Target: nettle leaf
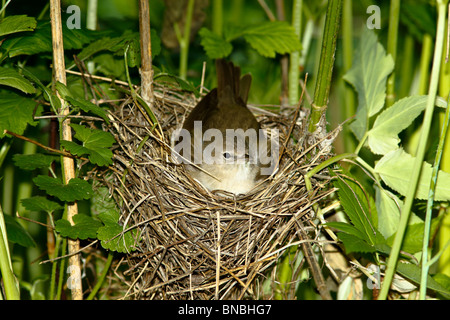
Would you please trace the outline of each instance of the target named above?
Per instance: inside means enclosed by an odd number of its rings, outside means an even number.
[[[0,100],[0,138],[5,135],[4,131],[7,130],[22,135],[29,124],[34,126],[38,123],[33,120],[33,113],[37,104],[31,99],[23,97],[13,93],[6,93],[8,94],[3,94]]]
[[[60,94],[62,98],[73,106],[78,107],[84,111],[84,112],[88,113],[90,112],[99,116],[105,120],[105,122],[109,124],[109,120],[105,111],[100,107],[96,105],[91,102],[81,98],[77,98],[72,95],[67,86],[60,82],[56,82],[56,88]]]
[[[409,126],[413,121],[417,117],[422,113],[425,108],[427,100],[427,96],[411,96],[400,100],[379,115],[375,121],[373,127],[368,133],[368,143],[373,153],[383,155],[398,148],[398,144],[400,141],[398,134]]]
[[[100,166],[104,166],[112,164],[112,151],[109,149],[115,141],[114,137],[110,133],[100,130],[87,128],[83,126],[75,124],[71,124],[72,127],[76,132],[75,138],[82,142],[83,146],[76,144],[75,142],[62,140],[61,145],[73,154],[80,156],[84,155],[88,155],[89,159],[91,162]]]
[[[31,154],[27,155],[23,154],[15,154],[13,157],[14,164],[18,167],[24,170],[32,170],[44,168],[48,168],[53,162],[58,161],[61,157],[48,155],[37,153],[35,154]]]
[[[4,217],[8,240],[12,242],[20,245],[24,247],[35,247],[36,243],[29,233],[17,222],[15,218],[7,214],[2,217]]]
[[[421,277],[422,269],[418,266],[414,264],[399,262],[397,266],[396,271],[403,276],[409,279],[418,284],[422,283],[421,282]],[[427,277],[427,288],[428,288],[446,295],[450,295],[450,290],[443,286],[429,275]]]
[[[293,27],[286,22],[282,21],[271,21],[264,23],[258,25],[244,28],[243,33],[244,38],[258,53],[265,57],[274,58],[276,54],[284,54],[301,50],[301,45]]]
[[[26,208],[27,210],[32,211],[38,212],[43,211],[51,213],[52,212],[63,209],[63,206],[62,206],[58,203],[50,200],[45,197],[39,196],[34,196],[34,197],[23,199],[21,201],[22,206]]]
[[[367,29],[364,29],[359,46],[354,55],[353,64],[352,68],[344,75],[344,79],[353,85],[358,94],[358,107],[355,120],[351,123],[350,127],[360,141],[368,129],[369,118],[378,113],[384,105],[386,96],[386,84],[387,78],[392,72],[394,68],[394,62],[391,56],[387,55],[382,45],[377,41],[377,37],[374,32]]]
[[[414,254],[418,252],[421,252],[423,248],[424,230],[425,225],[423,221],[419,223],[416,223],[408,225],[402,244],[401,250],[409,253]],[[433,235],[441,222],[441,218],[432,219],[430,231]],[[387,238],[387,243],[392,246],[395,238],[395,234],[394,234]]]
[[[48,194],[56,197],[62,201],[67,202],[73,202],[78,200],[89,199],[91,198],[93,193],[91,185],[87,181],[77,178],[70,179],[68,184],[64,184],[58,179],[47,176],[40,175],[34,178],[33,181],[40,189],[46,191]]]
[[[201,37],[201,43],[206,53],[210,59],[217,59],[227,57],[232,52],[233,46],[227,41],[215,33],[206,28],[203,28],[198,32]]]
[[[135,240],[137,231],[134,229],[123,233],[124,227],[119,224],[119,220],[120,214],[118,210],[106,210],[108,211],[101,212],[98,217],[105,224],[98,229],[97,237],[101,242],[102,247],[109,250],[125,253],[136,250],[135,246],[136,240]]]
[[[55,222],[55,227],[56,231],[62,235],[63,237],[67,237],[71,239],[79,239],[83,240],[90,239],[96,239],[98,229],[102,226],[101,222],[87,215],[83,214],[78,214],[73,217],[74,225],[71,225],[69,221],[65,219],[62,219]]]
[[[51,23],[48,21],[43,22],[39,21],[34,31],[14,36],[5,40],[2,45],[2,48],[8,53],[10,58],[20,55],[32,55],[45,52],[53,52],[51,33]],[[86,29],[68,29],[65,23],[63,23],[63,37],[64,49],[68,50],[77,49],[81,49],[97,37],[96,32]]]
[[[0,85],[4,85],[12,87],[17,89],[23,92],[29,94],[34,93],[37,91],[34,87],[31,82],[30,82],[19,73],[13,69],[8,68],[0,67]]]
[[[391,188],[404,196],[406,195],[412,174],[415,160],[415,158],[402,149],[398,149],[388,153],[382,158],[378,162],[375,167],[375,172],[379,174],[383,181]],[[450,200],[450,174],[441,170],[440,170],[438,174],[437,182],[434,196],[436,201],[446,201]],[[423,162],[421,174],[418,184],[418,187],[416,193],[416,198],[421,199],[427,199],[428,195],[432,172],[432,167],[429,163]]]
[[[394,234],[397,230],[400,219],[400,215],[401,207],[403,203],[400,199],[386,189],[380,189],[376,184],[375,188],[376,196],[375,195],[378,218],[378,224],[377,229],[382,233],[385,238],[387,238]]]
[[[368,202],[363,192],[358,185],[348,179],[344,179],[339,177],[334,184],[338,189],[339,198],[344,211],[350,220],[351,224],[339,222],[332,222],[327,224],[345,233],[345,235],[339,235],[340,239],[344,242],[347,252],[372,252],[376,251],[376,246],[385,243],[385,239],[375,227],[374,220],[371,216],[369,209],[376,210],[372,202]],[[347,245],[351,246],[347,248]]]
[[[29,17],[25,15],[17,15],[11,16],[6,17],[0,21],[0,36],[3,36],[14,33],[26,31],[33,31],[36,27],[36,22],[35,18]]]

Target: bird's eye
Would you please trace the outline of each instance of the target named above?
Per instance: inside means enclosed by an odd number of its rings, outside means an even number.
[[[229,159],[231,159],[231,154],[227,152],[223,153],[224,158],[228,160]]]

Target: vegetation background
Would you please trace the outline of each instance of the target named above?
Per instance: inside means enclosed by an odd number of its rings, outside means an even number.
[[[408,280],[429,288],[428,297],[446,299],[450,291],[450,251],[447,247],[450,235],[448,178],[444,172],[450,173],[450,138],[445,145],[443,131],[448,125],[444,107],[431,112],[428,134],[425,138],[420,128],[427,127],[427,98],[416,98],[424,95],[440,97],[437,106],[446,107],[450,89],[450,64],[445,62],[448,48],[446,22],[439,23],[448,2],[412,0],[373,1],[329,0],[338,4],[341,13],[331,82],[320,78],[322,46],[328,39],[324,32],[328,1],[265,0],[198,0],[189,12],[190,0],[149,0],[155,80],[169,78],[186,90],[198,90],[206,61],[205,88],[215,87],[213,58],[226,57],[254,76],[248,103],[269,108],[280,105],[296,106],[303,79],[307,73],[305,108],[311,108],[318,87],[329,87],[326,115],[330,130],[352,117],[359,121],[358,111],[367,108],[366,129],[360,133],[346,123],[334,146],[336,155],[347,155],[343,166],[359,185],[340,185],[341,189],[360,196],[356,190],[363,186],[370,205],[379,210],[374,222],[385,237],[380,241],[365,234],[356,239],[339,237],[352,260],[383,264],[395,248],[397,229],[401,224],[400,214],[410,198],[415,221],[406,233],[410,250],[402,245],[403,236],[399,236],[397,248],[406,251],[418,268],[399,272]],[[54,158],[21,158],[15,155],[45,154],[36,145],[2,132],[7,130],[49,146],[52,121],[45,117],[53,110],[52,61],[49,2],[33,0],[2,0],[0,22],[0,120],[2,135],[0,142],[0,201],[8,232],[9,255],[1,257],[4,266],[10,261],[19,285],[21,299],[69,299],[63,266],[39,262],[65,254],[64,238],[99,239],[97,232],[106,220],[93,222],[92,216],[100,197],[90,195],[86,185],[75,186],[84,194],[77,196],[69,189],[65,195],[49,189],[42,176],[47,175]],[[94,74],[139,85],[139,2],[124,0],[99,0],[97,12],[88,11],[89,0],[62,0],[62,25],[74,17],[66,9],[72,4],[81,9],[80,29],[64,29],[66,67],[75,66],[74,54],[91,65]],[[420,158],[420,145],[424,146],[423,160],[435,165],[441,169],[442,183],[437,182],[436,194],[440,191],[445,194],[434,203],[427,202],[427,197],[410,196],[398,186],[409,186],[408,180],[389,181],[377,162],[390,151],[398,151],[398,142],[403,150]],[[113,275],[110,266],[113,255],[100,246],[82,261],[85,286],[91,289],[100,284],[90,296],[105,299],[117,297],[111,281],[104,281],[103,274]],[[95,224],[94,233],[73,235],[74,230],[60,222],[56,229],[56,247],[49,245],[48,225],[64,219],[64,204],[72,197],[79,202],[80,212],[91,218],[85,222],[91,227]],[[92,97],[86,97],[79,76],[68,75],[67,88],[57,88],[60,94],[66,89],[76,110],[102,117],[102,111],[84,103]],[[394,119],[395,124],[377,136],[374,129],[383,112],[404,98],[412,98],[405,105],[418,105],[406,118],[383,115],[385,119]],[[305,272],[294,280],[296,299],[318,299],[313,282]],[[108,137],[101,137],[102,145],[87,145],[90,138],[80,139],[88,150],[80,153],[92,156],[92,150],[110,148]],[[380,192],[397,201],[394,218],[382,211],[389,204],[380,200]],[[357,226],[344,204],[353,201],[340,194],[347,225],[360,231],[365,225]],[[380,137],[394,138],[395,150],[379,150],[383,144]],[[18,26],[10,26],[6,18],[25,14],[33,20],[19,20]],[[361,102],[363,94],[382,104],[375,110]],[[396,298],[419,298],[418,286],[405,294],[391,295]],[[90,159],[92,165],[103,165],[112,160],[106,151],[97,161]],[[403,179],[420,172],[402,157],[398,163],[412,166]],[[365,287],[360,296],[370,300],[379,295]],[[93,32],[86,27],[91,12],[97,20]],[[299,64],[292,69],[283,67],[283,59],[295,61]],[[354,236],[355,230],[336,224],[332,226]],[[73,127],[80,136],[99,133],[85,132],[83,128]],[[287,288],[280,286],[275,297],[281,299],[287,297],[281,292]],[[336,288],[333,298],[350,297],[342,293]],[[7,287],[5,273],[2,268],[3,288]],[[60,168],[53,168],[55,177],[61,175]],[[426,284],[423,274],[434,276]],[[435,56],[436,47],[441,49],[441,56]],[[29,115],[44,116],[34,121]],[[86,168],[76,172],[82,178]],[[350,283],[346,292],[356,289]],[[186,30],[190,30],[190,38],[185,38]],[[378,53],[371,56],[363,50]],[[364,244],[354,245],[359,238]],[[11,218],[17,214],[24,219]],[[368,33],[368,26],[376,27]],[[296,273],[289,269],[289,277]],[[275,24],[282,19],[286,24]]]

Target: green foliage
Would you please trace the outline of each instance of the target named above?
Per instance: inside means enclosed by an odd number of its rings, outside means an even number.
[[[368,129],[369,119],[380,111],[384,104],[386,96],[386,84],[387,78],[394,68],[394,62],[391,56],[386,54],[384,49],[381,44],[377,42],[377,38],[374,32],[368,31],[364,29],[358,49],[355,53],[352,67],[344,77],[345,80],[352,84],[358,93],[358,100],[359,102],[357,111],[355,121],[351,123],[350,127],[358,139],[361,140]]]
[[[82,142],[82,146],[72,141],[61,140],[61,145],[73,154],[79,156],[88,155],[90,161],[94,164],[101,166],[109,165],[112,164],[112,151],[109,149],[115,141],[112,135],[108,132],[96,129],[89,129],[83,126],[75,124],[71,124],[71,127],[76,131],[75,138]]]
[[[330,222],[326,224],[342,231],[338,236],[343,243],[348,253],[355,252],[359,252],[368,253],[376,251],[376,247],[385,244],[385,239],[377,229],[373,218],[376,214],[373,200],[368,200],[365,196],[362,189],[352,181],[347,179],[338,178],[334,184],[338,191],[340,201],[348,218],[350,223],[340,222]]]
[[[210,59],[214,59],[226,57],[231,53],[233,48],[230,42],[242,36],[250,45],[254,49],[262,56],[272,58],[277,54],[284,54],[300,50],[301,45],[292,26],[283,21],[274,21],[272,22],[266,22],[256,25],[236,28],[227,34],[226,39],[219,36],[205,28],[200,31],[201,43]]]
[[[17,89],[22,91],[22,92],[30,94],[35,92],[36,91],[33,85],[16,71],[12,69],[1,67],[0,68],[0,85],[3,85],[10,86]]]
[[[33,182],[42,190],[46,192],[50,195],[56,197],[62,201],[67,202],[73,202],[78,200],[89,199],[91,198],[93,193],[91,185],[87,181],[78,178],[74,178],[70,180],[68,184],[63,184],[60,179],[54,178],[47,176],[39,175],[33,179]]]
[[[6,93],[8,94],[3,94],[0,100],[0,139],[5,135],[5,130],[6,130],[22,135],[29,124],[30,125],[35,125],[38,123],[33,120],[33,113],[36,107],[36,105],[34,101],[30,99],[20,96],[14,93]]]
[[[59,157],[55,156],[47,155],[40,153],[34,154],[26,154],[28,155],[20,154],[15,154],[13,157],[14,164],[18,167],[24,170],[33,170],[43,168],[49,168],[52,163],[59,160]]]
[[[415,158],[407,153],[402,149],[398,149],[388,153],[382,158],[378,162],[375,167],[375,172],[378,173],[385,183],[390,187],[402,195],[406,195],[410,175],[412,171]],[[450,174],[440,170],[438,177],[435,194],[434,196],[437,201],[448,201],[450,198]],[[432,169],[431,165],[425,162],[422,164],[422,170],[416,194],[416,198],[421,199],[428,199],[429,185],[431,177]]]
[[[16,219],[8,215],[4,215],[5,224],[8,236],[8,239],[10,242],[18,244],[24,247],[35,247],[36,243],[29,233],[24,229],[24,227],[17,222]]]
[[[25,15],[18,15],[14,16],[9,16],[5,18],[0,21],[0,36],[3,36],[14,33],[26,31],[33,31],[36,27],[36,21],[33,17],[28,17]]]
[[[50,200],[45,197],[39,196],[35,196],[30,198],[24,199],[21,200],[21,204],[28,210],[30,211],[34,211],[38,212],[43,211],[50,213],[51,213],[57,210],[61,210],[64,208],[58,203]]]
[[[60,233],[63,237],[67,237],[75,240],[78,239],[85,240],[89,238],[94,240],[97,236],[97,229],[101,226],[101,222],[98,221],[87,215],[79,213],[73,217],[74,225],[71,225],[70,222],[65,219],[62,219],[55,222],[55,227],[56,231]]]

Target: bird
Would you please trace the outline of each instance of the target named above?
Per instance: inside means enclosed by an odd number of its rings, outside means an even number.
[[[262,179],[261,170],[261,160],[259,149],[260,140],[265,135],[261,135],[261,125],[247,106],[247,102],[252,79],[251,74],[245,74],[241,79],[241,68],[224,59],[217,59],[215,63],[217,78],[217,86],[201,99],[185,120],[182,128],[189,133],[191,140],[191,154],[194,165],[188,163],[187,168],[188,173],[210,191],[221,190],[236,195],[249,193]]]

